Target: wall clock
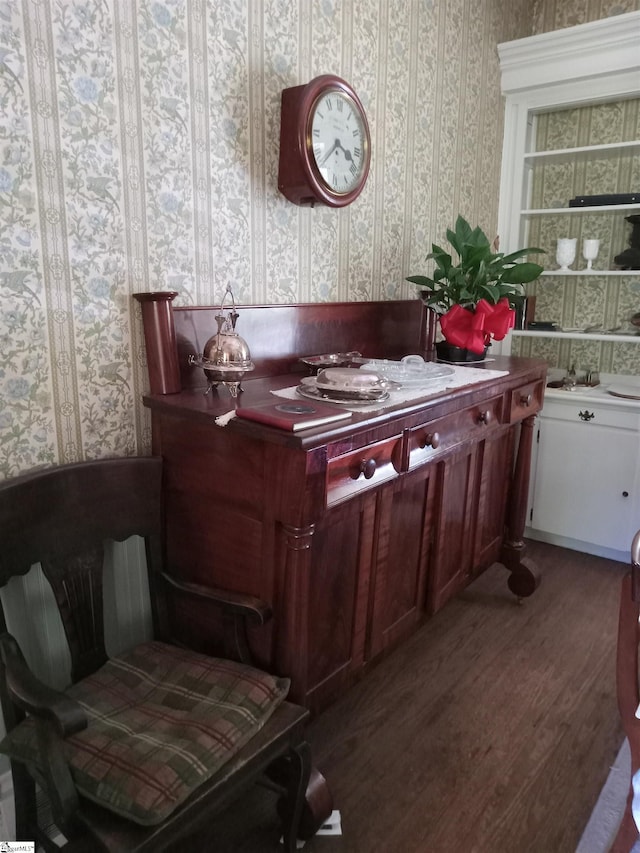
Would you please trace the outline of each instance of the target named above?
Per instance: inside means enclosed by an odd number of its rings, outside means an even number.
[[[333,75],[321,75],[306,84],[286,89],[282,93],[278,187],[288,200],[299,205],[312,205],[320,203],[334,207],[343,207],[353,202],[363,190],[370,169],[370,133],[364,108],[352,87],[342,79]]]

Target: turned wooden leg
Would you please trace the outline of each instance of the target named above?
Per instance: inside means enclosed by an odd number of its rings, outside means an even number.
[[[25,767],[16,762],[12,762],[11,767],[14,791],[15,823],[15,837],[17,841],[33,841],[35,837],[35,829],[38,823],[35,787],[35,783]]]
[[[296,839],[301,836],[301,822],[311,768],[311,754],[309,744],[305,741],[290,750],[288,758],[288,777],[287,792],[283,807],[280,811],[283,822],[283,843],[286,853],[295,853],[297,849]]]
[[[333,799],[325,778],[316,768],[312,768],[305,796],[300,825],[298,832],[298,837],[304,840],[311,838],[327,820],[333,811]]]
[[[501,561],[511,573],[508,582],[509,589],[520,598],[529,597],[539,585],[539,577],[536,567],[529,561],[524,559],[526,548],[523,537],[526,524],[526,515],[530,477],[531,456],[535,416],[531,415],[522,422],[514,471],[511,485],[509,509],[507,519],[507,531],[502,550]]]
[[[290,678],[289,700],[303,705],[307,705],[307,699],[309,664],[308,628],[309,604],[300,605],[300,602],[310,602],[311,550],[315,528],[314,524],[298,527],[283,523],[282,530],[284,534],[285,556],[284,568],[286,581],[283,597],[279,610],[278,647],[276,653],[278,670]]]
[[[302,840],[306,840],[312,837],[330,816],[333,810],[333,799],[325,778],[315,767],[311,767],[307,780],[301,805],[301,810],[297,832],[297,837]],[[296,769],[291,763],[291,756],[272,763],[265,773],[271,782],[290,791],[291,779],[295,777]],[[287,796],[281,798],[278,802],[278,813],[285,826],[290,822],[291,798]]]

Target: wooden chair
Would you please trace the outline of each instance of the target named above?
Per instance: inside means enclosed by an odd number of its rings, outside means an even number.
[[[623,728],[630,745],[632,778],[640,769],[640,719],[635,715],[640,703],[639,678],[640,616],[640,530],[633,539],[631,551],[631,571],[626,574],[622,582],[619,616],[617,653],[617,700]],[[634,791],[631,783],[622,820],[610,853],[629,853],[638,839],[638,829],[634,820],[632,810]]]
[[[279,792],[278,811],[282,820],[285,851],[296,850],[296,837],[310,837],[332,810],[323,777],[311,770],[310,751],[303,732],[308,711],[284,700],[289,681],[249,666],[245,622],[265,623],[271,611],[259,600],[181,581],[164,570],[161,531],[161,459],[129,458],[65,465],[31,473],[0,484],[0,587],[39,562],[54,592],[70,650],[72,684],[64,693],[45,685],[32,674],[16,641],[8,632],[4,608],[0,613],[0,695],[7,735],[0,748],[11,757],[16,813],[16,840],[38,840],[45,850],[57,850],[38,824],[36,793],[40,787],[50,802],[55,823],[67,840],[67,850],[154,851],[182,848],[181,840],[206,829],[212,815],[239,797],[246,788],[260,779]],[[105,652],[102,583],[104,540],[124,541],[136,533],[145,539],[154,639],[109,660]],[[172,604],[179,595],[200,599],[225,614],[226,657],[216,658],[194,652],[175,642],[172,632]]]

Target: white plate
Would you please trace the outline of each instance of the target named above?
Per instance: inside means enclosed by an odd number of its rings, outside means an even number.
[[[614,396],[627,399],[640,400],[640,387],[632,384],[615,384],[617,385],[612,385],[607,388],[608,393]]]

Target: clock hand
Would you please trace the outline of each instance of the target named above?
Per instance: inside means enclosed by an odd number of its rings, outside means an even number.
[[[341,143],[340,140],[336,140],[336,146],[342,150],[344,157],[347,162],[353,162],[353,157],[350,150],[344,148]]]
[[[333,145],[326,154],[320,162],[320,166],[324,165],[325,163],[334,152],[337,148],[341,147],[340,140],[336,139]]]

